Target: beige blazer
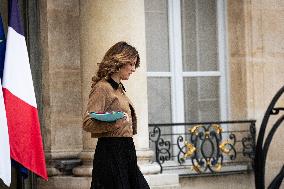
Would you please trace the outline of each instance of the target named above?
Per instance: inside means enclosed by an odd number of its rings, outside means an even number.
[[[135,134],[137,134],[137,119],[134,107],[133,105],[123,90],[121,85],[116,89],[111,85],[109,81],[102,79],[93,87],[89,95],[89,99],[86,110],[83,116],[83,129],[88,132],[92,132],[92,137],[96,138],[103,137],[131,137]],[[114,122],[105,122],[96,120],[91,118],[88,113],[91,112],[110,112],[112,111],[119,111],[126,112],[129,116],[129,120],[123,119],[118,120]]]

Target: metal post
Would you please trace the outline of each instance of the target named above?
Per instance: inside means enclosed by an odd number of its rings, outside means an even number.
[[[17,185],[16,183],[17,189],[25,189],[25,181],[24,176],[19,172],[21,171],[17,170]]]

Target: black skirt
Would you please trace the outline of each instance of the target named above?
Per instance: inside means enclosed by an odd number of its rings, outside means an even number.
[[[135,147],[133,141],[132,137],[106,137],[104,138],[99,138],[97,144],[93,162],[92,181],[91,185],[91,189],[150,189],[149,185],[143,176],[137,165],[137,160]]]

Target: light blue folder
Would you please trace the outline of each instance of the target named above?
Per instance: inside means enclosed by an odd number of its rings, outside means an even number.
[[[90,112],[89,115],[93,118],[100,121],[111,122],[118,120],[124,117],[124,113],[119,111],[115,112],[115,111],[111,112],[99,113],[94,112]]]

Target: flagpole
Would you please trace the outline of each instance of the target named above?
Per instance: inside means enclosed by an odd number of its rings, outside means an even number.
[[[17,171],[17,188],[21,189],[25,189],[25,180],[23,174],[22,175],[18,169]]]
[[[30,171],[31,175],[31,189],[37,189],[37,175],[31,172]]]

